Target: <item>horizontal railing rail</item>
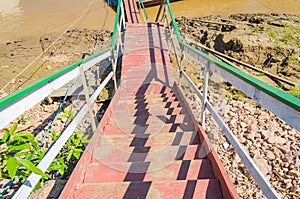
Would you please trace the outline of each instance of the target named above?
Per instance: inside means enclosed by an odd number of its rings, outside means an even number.
[[[37,166],[37,168],[41,169],[44,172],[46,172],[48,168],[51,164],[62,148],[68,140],[78,125],[80,123],[87,113],[89,108],[87,104],[85,104],[80,110],[69,125],[68,126],[62,133],[58,140],[53,144],[45,156]],[[31,173],[30,175],[16,193],[13,197],[14,199],[23,198],[27,198],[37,184],[41,178],[41,176],[34,173]],[[113,77],[113,72],[110,72],[103,82],[100,85],[92,95],[90,99],[90,103],[93,104],[103,89]]]
[[[208,82],[210,77],[209,73],[215,73],[257,102],[270,111],[297,130],[300,131],[300,99],[297,98],[281,90],[271,86],[243,72],[200,51],[185,43],[181,38],[181,36],[175,20],[169,0],[163,0],[159,9],[156,19],[158,22],[160,17],[169,33],[168,36],[169,43],[168,41],[169,51],[173,47],[174,52],[178,66],[179,72],[179,84],[182,78],[186,79],[190,86],[201,100],[202,105],[200,122],[204,127],[205,121],[205,111],[207,110],[211,115],[228,140],[230,142],[249,172],[253,177],[264,193],[269,198],[280,198],[278,194],[263,174],[262,174],[257,166],[249,155],[243,148],[233,133],[209,101],[207,97],[208,91]],[[204,67],[204,82],[202,93],[197,87],[187,74],[182,70],[181,65],[185,54],[190,56]],[[176,47],[173,34],[178,42]],[[171,20],[171,23],[168,22],[168,15]],[[177,53],[179,48],[181,55]]]
[[[184,53],[185,52],[189,54],[197,60],[204,65],[210,62],[210,69],[243,92],[251,98],[263,106],[286,122],[294,128],[300,131],[300,125],[299,121],[300,117],[300,99],[272,86],[269,85],[236,68],[218,60],[192,47],[187,44],[183,44]]]
[[[80,76],[83,78],[83,89],[85,90],[86,102],[80,109],[74,118],[51,147],[45,156],[37,166],[40,169],[44,172],[46,172],[48,168],[81,121],[82,121],[88,112],[93,113],[90,111],[91,106],[108,83],[112,78],[114,81],[115,89],[117,89],[116,71],[119,57],[120,57],[123,51],[123,42],[122,35],[125,28],[125,17],[123,0],[118,0],[118,4],[112,39],[111,47],[103,51],[81,60],[35,83],[27,87],[0,100],[0,129],[4,127],[23,113],[31,108],[45,98],[54,91],[60,88],[72,80]],[[95,65],[99,67],[98,63],[109,58],[112,62],[112,70],[103,81],[93,92],[89,97],[85,76],[83,73]],[[34,173],[31,173],[22,186],[17,191],[13,198],[27,198],[42,177]],[[94,126],[92,121],[91,121],[93,127]]]
[[[0,129],[1,129],[15,119],[38,103],[46,97],[50,95],[53,91],[59,89],[67,83],[72,80],[80,74],[79,66],[83,65],[85,70],[111,55],[110,49],[106,49],[106,50],[79,61],[63,69],[32,84],[27,87],[0,100]]]

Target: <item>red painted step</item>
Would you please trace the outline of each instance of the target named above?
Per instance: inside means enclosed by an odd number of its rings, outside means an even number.
[[[122,198],[125,199],[139,198],[144,199],[156,199],[160,198],[171,199],[194,198],[201,199],[223,199],[218,180],[213,179],[205,180],[193,180],[189,181],[185,180],[175,181],[136,182],[129,182],[107,183],[101,183],[81,184],[77,186],[75,193],[75,198],[86,199],[97,199],[101,198],[118,199]]]
[[[94,147],[93,152],[93,156],[92,163],[111,162],[142,162],[140,161],[149,162],[161,162],[163,161],[168,162],[178,160],[193,160],[206,158],[206,154],[203,147],[200,145],[192,145],[170,146],[150,146],[144,147],[146,146],[130,147],[121,147],[113,145],[103,145],[98,147]]]
[[[200,142],[199,137],[197,132],[186,132],[166,133],[160,134],[158,130],[156,134],[116,134],[104,135],[100,136],[100,138],[97,143],[97,146],[114,145],[121,147],[125,147],[148,146],[163,146],[186,145],[193,145],[200,144]]]
[[[127,23],[133,24],[134,23],[140,23],[140,16],[139,9],[138,9],[136,0],[126,0],[124,1],[125,5],[124,4],[125,8],[126,15],[127,21]]]
[[[213,179],[214,175],[211,166],[210,161],[206,159],[201,160],[196,160],[172,161],[166,162],[162,161],[158,162],[107,162],[97,163],[91,164],[87,166],[84,181],[84,183],[114,182],[131,181],[159,181],[182,180],[212,179]]]

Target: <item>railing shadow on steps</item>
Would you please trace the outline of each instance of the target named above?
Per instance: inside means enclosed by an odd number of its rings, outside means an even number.
[[[278,194],[258,167],[249,155],[245,150],[242,145],[232,131],[224,121],[218,111],[208,99],[209,82],[214,80],[213,78],[217,76],[222,78],[224,82],[228,82],[239,90],[270,111],[297,130],[300,131],[300,100],[293,96],[269,85],[233,67],[212,57],[201,51],[191,46],[183,41],[176,23],[169,0],[162,0],[156,19],[156,22],[163,22],[165,27],[168,44],[169,53],[173,52],[178,66],[178,81],[180,86],[182,81],[186,81],[189,88],[191,90],[198,96],[201,102],[201,108],[199,121],[205,130],[206,116],[208,112],[215,121],[217,126],[225,135],[227,139],[241,159],[250,174],[259,186],[267,198],[281,198]],[[191,78],[182,68],[182,63],[189,55],[189,58],[194,60],[193,64],[200,65],[199,74],[203,73],[203,78],[202,91],[200,91]]]
[[[124,38],[123,33],[125,29],[125,23],[124,6],[122,0],[118,0],[118,4],[117,9],[112,39],[111,47],[107,49],[81,60],[28,86],[0,100],[0,129],[4,128],[8,124],[51,94],[52,92],[57,90],[77,79],[81,79],[85,98],[85,102],[79,109],[73,120],[69,124],[61,134],[61,135],[51,146],[45,156],[37,166],[41,170],[45,172],[74,131],[78,125],[86,116],[90,117],[93,130],[95,130],[97,123],[95,120],[95,115],[92,110],[92,106],[99,95],[112,79],[116,90],[118,84],[116,76],[117,70],[123,51],[123,42]],[[96,89],[92,89],[92,94],[89,93],[88,80],[85,73],[93,67],[103,67],[100,63],[105,60],[111,60],[111,70],[98,86]],[[34,173],[31,173],[24,183],[13,196],[13,198],[27,198],[42,177]],[[97,78],[96,82],[100,80]]]

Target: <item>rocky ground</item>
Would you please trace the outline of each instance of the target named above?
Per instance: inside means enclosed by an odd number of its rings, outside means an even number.
[[[241,14],[227,17],[213,16],[198,18],[187,18],[183,17],[177,18],[180,30],[184,32],[186,37],[190,37],[194,40],[225,54],[295,82],[299,85],[300,63],[299,40],[299,31],[288,37],[288,41],[283,39],[291,27],[299,30],[300,24],[300,16],[281,15],[273,14],[269,16],[260,14],[256,15]],[[300,177],[300,133],[288,125],[273,114],[250,99],[230,85],[226,84],[222,80],[213,82],[219,89],[217,94],[214,87],[210,87],[209,100],[217,109],[219,113],[262,172],[282,198],[300,198],[300,189],[299,185]],[[266,198],[257,185],[224,135],[216,126],[210,115],[207,115],[206,128],[207,133],[225,168],[242,198]],[[198,88],[202,88],[203,76],[199,70],[193,67],[194,63],[183,62],[183,68],[191,77],[196,84]],[[198,118],[200,118],[199,105],[201,101],[191,90],[188,86],[183,83],[186,94]],[[213,22],[222,23],[228,21],[235,26],[220,25]],[[278,86],[274,81],[264,79],[268,83]],[[276,34],[278,40],[274,41],[272,31]],[[256,72],[246,71],[255,76]],[[277,51],[279,45],[281,50]]]
[[[283,78],[295,83],[291,88],[291,86],[267,77],[261,72],[253,71],[246,68],[246,71],[270,84],[284,89],[290,91],[296,96],[300,96],[300,20],[300,16],[293,15],[279,14],[235,14],[227,17],[217,16],[211,16],[195,18],[191,18],[181,17],[177,18],[178,26],[181,33],[210,48],[256,67],[265,71]]]

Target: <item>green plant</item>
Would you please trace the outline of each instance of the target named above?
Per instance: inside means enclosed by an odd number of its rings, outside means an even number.
[[[269,34],[270,38],[271,37],[275,43],[278,43],[278,36],[277,35],[274,31],[270,31]]]
[[[80,157],[84,149],[84,145],[89,142],[88,136],[86,135],[81,131],[77,132],[75,132],[68,140],[66,144],[65,144],[57,158],[54,160],[48,169],[50,171],[58,171],[61,176],[63,176],[67,170],[67,172],[70,172],[75,165],[75,163]],[[52,132],[52,139],[55,139],[57,136],[56,132]]]
[[[293,54],[295,55],[290,56],[289,59],[289,60],[294,61],[298,61],[298,59],[297,55]]]
[[[67,117],[71,120],[75,119],[74,118],[74,116],[70,109],[64,109],[63,112],[58,116],[61,118],[66,118]]]
[[[101,92],[99,96],[100,101],[101,100],[105,100],[108,99],[109,95],[108,89],[106,88],[104,88]]]
[[[252,28],[254,32],[259,32],[260,31],[260,27],[256,26]]]
[[[26,122],[28,121],[28,118],[24,116],[22,116],[19,118],[19,122],[18,123],[23,125],[27,123]]]
[[[6,179],[12,179],[17,175],[22,184],[31,172],[42,176],[42,178],[46,179],[50,176],[43,172],[38,168],[34,164],[36,159],[41,159],[36,157],[40,155],[38,152],[39,150],[37,146],[39,144],[34,140],[34,136],[28,132],[17,132],[17,124],[15,124],[9,129],[3,129],[3,136],[0,142],[0,166],[0,177]]]
[[[299,90],[295,87],[291,87],[290,91],[291,89],[291,94],[296,97],[299,98],[300,98],[300,90]]]
[[[263,72],[258,72],[257,71],[256,76],[265,76],[265,73]]]

